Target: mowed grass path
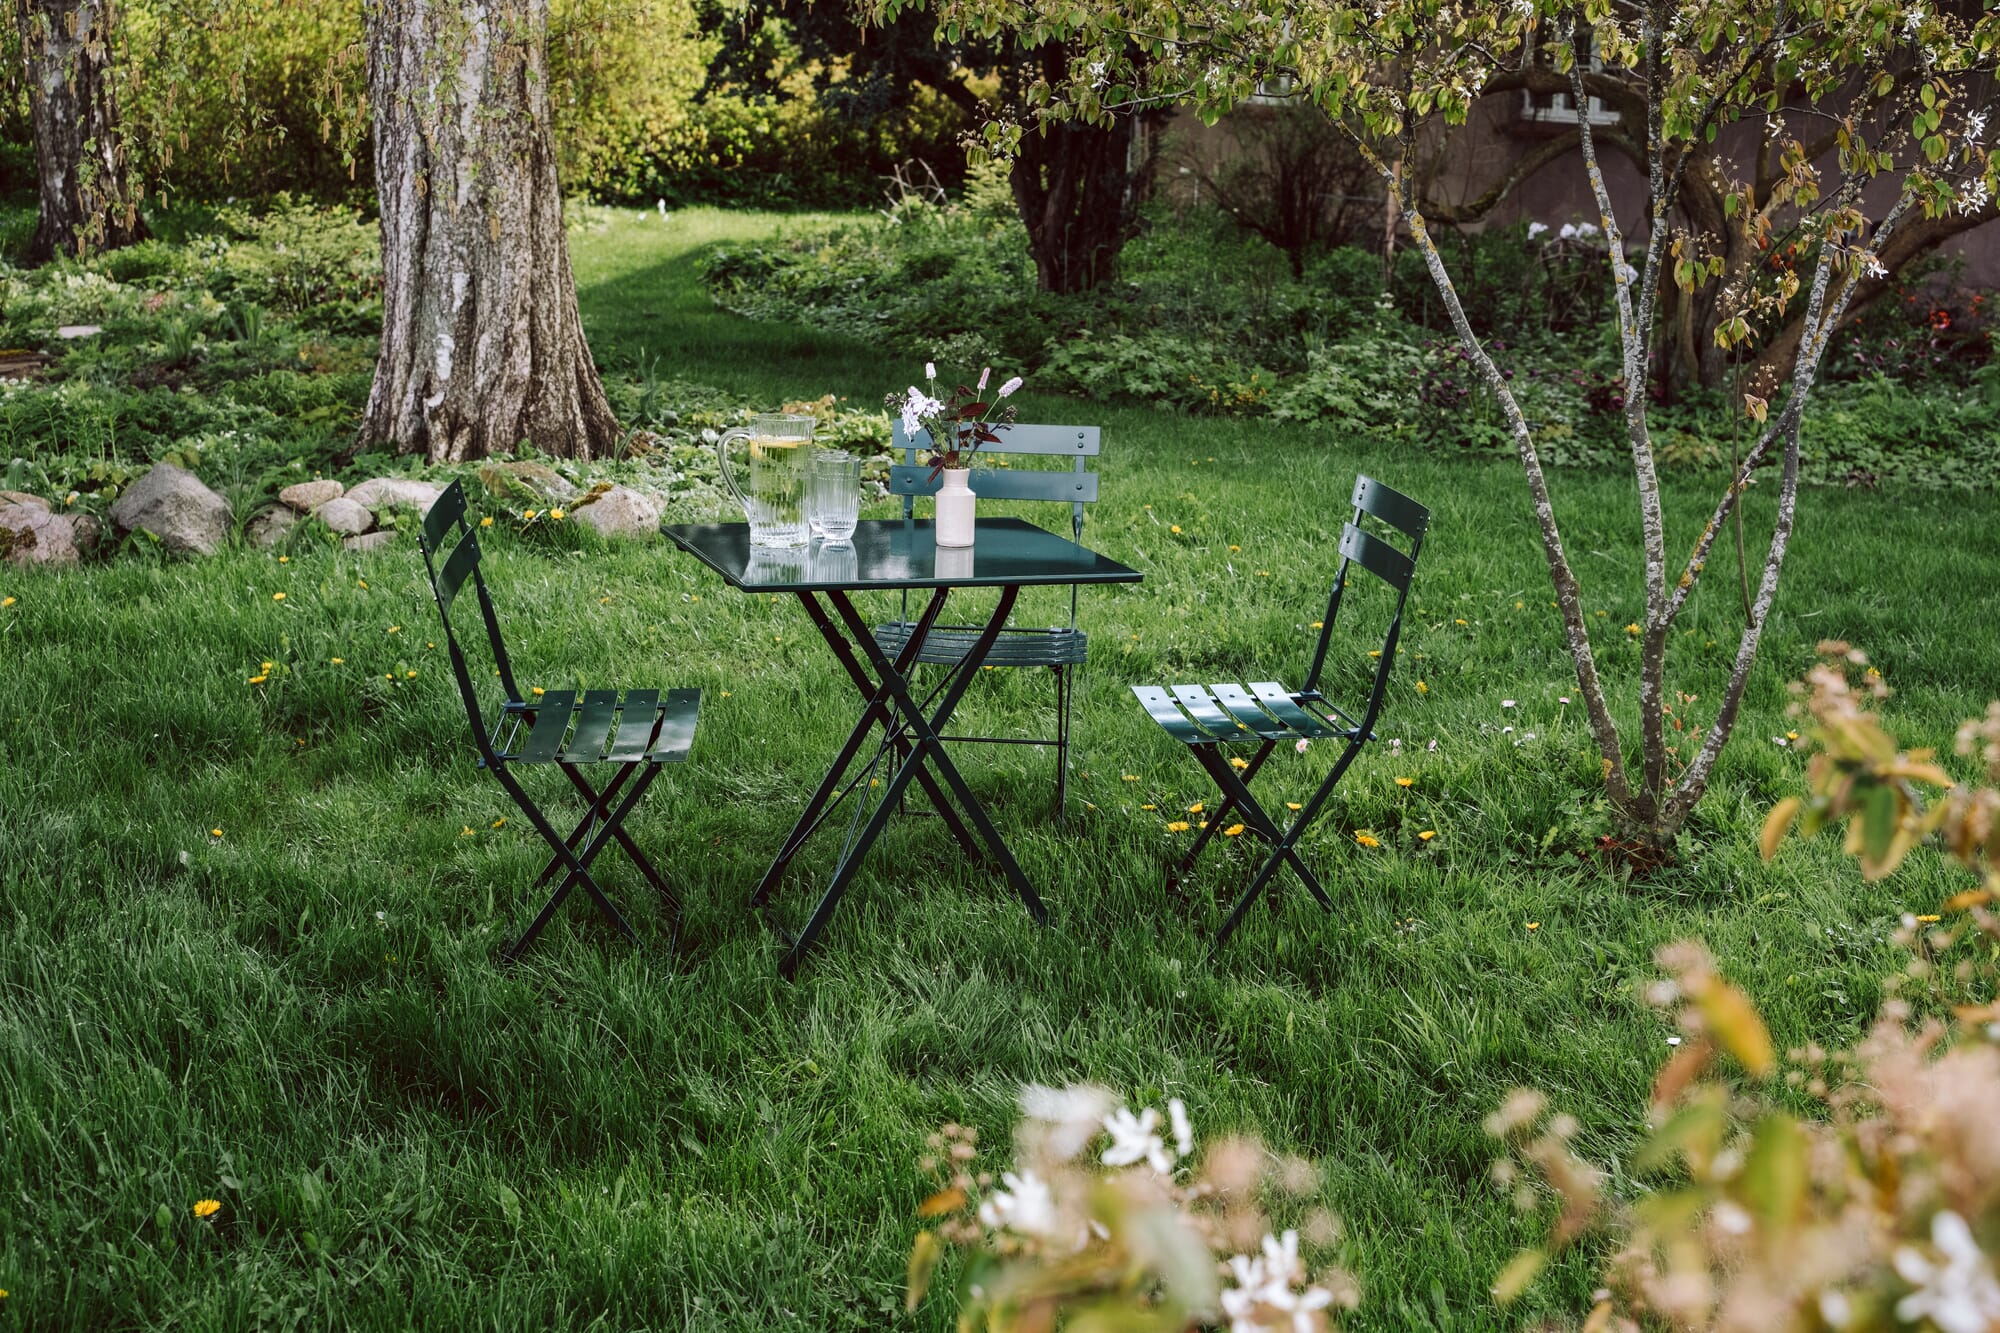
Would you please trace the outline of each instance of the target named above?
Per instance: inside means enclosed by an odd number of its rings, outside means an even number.
[[[688,893],[690,930],[677,961],[631,951],[576,909],[512,972],[494,968],[493,948],[522,918],[541,849],[472,760],[411,545],[368,556],[232,552],[196,565],[133,556],[57,577],[0,573],[0,667],[0,1194],[0,1323],[26,1328],[949,1328],[949,1302],[899,1312],[925,1134],[955,1118],[1004,1145],[1019,1083],[1097,1079],[1143,1102],[1185,1097],[1203,1137],[1244,1129],[1317,1162],[1365,1295],[1354,1329],[1494,1329],[1586,1308],[1592,1262],[1573,1256],[1507,1312],[1484,1294],[1498,1266],[1542,1231],[1489,1186],[1481,1119],[1510,1087],[1535,1084],[1584,1120],[1586,1148],[1606,1158],[1630,1145],[1668,1030],[1635,995],[1659,943],[1701,935],[1765,1008],[1781,1044],[1854,1038],[1899,958],[1885,938],[1900,910],[1931,911],[1958,879],[1926,855],[1888,882],[1864,886],[1829,838],[1757,860],[1762,810],[1800,784],[1784,693],[1825,636],[1866,644],[1898,692],[1892,713],[1908,742],[1940,744],[1999,687],[1988,597],[2000,572],[2000,509],[1991,498],[1811,492],[1748,711],[1680,865],[1635,887],[1587,860],[1597,764],[1585,744],[1518,470],[1354,438],[1029,397],[1026,416],[1105,425],[1104,489],[1087,540],[1147,573],[1142,586],[1089,594],[1074,820],[1048,819],[1049,756],[1014,748],[964,759],[1055,917],[1037,930],[997,878],[962,864],[936,819],[898,820],[799,982],[775,979],[778,946],[742,903],[856,708],[795,603],[741,597],[661,545],[626,550],[492,532],[490,568],[527,681],[699,685],[706,695],[693,763],[666,776],[631,827]],[[1251,863],[1235,845],[1179,900],[1162,889],[1171,814],[1209,795],[1194,764],[1142,717],[1125,685],[1301,672],[1352,475],[1364,468],[1430,503],[1435,516],[1383,735],[1308,850],[1338,899],[1326,915],[1289,884],[1212,966],[1203,939]],[[880,395],[913,369],[873,347],[714,313],[693,278],[695,244],[769,229],[772,219],[690,212],[575,238],[585,322],[607,368],[659,354],[667,371],[767,398]],[[1610,676],[1630,695],[1636,535],[1632,487],[1615,476],[1556,478]],[[1690,611],[1671,675],[1693,725],[1708,719],[1740,613],[1724,556]],[[975,721],[1025,725],[1047,684],[992,675],[974,693]],[[1674,478],[1674,548],[1691,541],[1710,487]],[[1276,761],[1271,796],[1308,787],[1330,755]],[[652,926],[640,881],[611,856],[611,887]],[[1337,679],[1356,685],[1373,638],[1343,644]]]

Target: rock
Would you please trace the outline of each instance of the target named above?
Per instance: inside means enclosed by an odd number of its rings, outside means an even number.
[[[499,499],[532,499],[558,504],[567,502],[578,494],[577,488],[548,465],[532,461],[490,462],[481,467],[478,476],[488,494]]]
[[[77,514],[69,517],[73,541],[80,553],[87,555],[94,553],[103,541],[103,525],[101,520],[90,514]]]
[[[662,514],[661,506],[656,500],[635,490],[615,485],[600,492],[595,491],[571,511],[572,520],[590,527],[607,538],[629,538],[645,540],[657,535]]]
[[[40,497],[21,492],[8,490],[0,490],[0,505],[24,505],[38,508],[44,511],[51,511],[53,507],[50,502]]]
[[[227,538],[232,511],[227,501],[200,482],[193,474],[170,463],[159,463],[125,491],[111,508],[111,518],[121,531],[143,530],[157,537],[167,549],[178,554],[213,555]]]
[[[100,325],[68,325],[57,328],[56,337],[66,340],[73,340],[97,335],[103,331]]]
[[[332,480],[315,480],[293,484],[279,491],[279,500],[298,513],[307,514],[326,502],[341,497],[344,493],[344,488],[340,482]]]
[[[251,521],[246,530],[246,536],[252,545],[260,549],[271,549],[283,542],[300,521],[299,516],[288,507],[280,506],[266,510]]]
[[[367,506],[348,497],[337,497],[322,504],[313,511],[313,516],[330,529],[345,536],[356,536],[367,532],[374,524],[374,516]]]
[[[375,550],[393,543],[396,533],[392,530],[380,530],[364,534],[345,537],[341,543],[344,549],[351,551],[365,552]]]
[[[376,478],[359,484],[346,492],[344,498],[377,511],[394,507],[411,507],[423,513],[442,493],[445,487],[433,483],[399,478]]]
[[[82,555],[71,518],[33,505],[0,504],[0,557],[13,565],[74,565]]]

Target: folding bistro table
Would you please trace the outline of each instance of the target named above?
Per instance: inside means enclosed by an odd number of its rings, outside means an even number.
[[[767,904],[788,864],[846,797],[859,789],[878,761],[890,762],[878,803],[858,832],[851,833],[819,903],[796,936],[778,928],[790,946],[780,970],[789,977],[821,933],[868,851],[912,781],[920,787],[968,856],[989,854],[1038,922],[1046,920],[1046,909],[941,743],[941,734],[968,685],[993,647],[1023,587],[1138,582],[1141,573],[1018,518],[981,518],[971,548],[937,548],[929,520],[873,520],[861,522],[850,547],[752,548],[747,524],[667,525],[662,532],[742,592],[795,594],[865,703],[863,712],[752,896],[754,908]],[[999,589],[999,602],[966,652],[926,697],[917,697],[909,674],[954,589]],[[890,658],[851,600],[856,592],[929,590],[929,597],[908,638]],[[847,776],[877,726],[884,732],[873,761],[853,780]]]

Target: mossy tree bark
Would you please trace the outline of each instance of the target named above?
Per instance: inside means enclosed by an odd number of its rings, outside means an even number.
[[[1134,228],[1136,202],[1130,165],[1139,118],[1120,114],[1108,129],[1081,122],[1044,123],[1023,133],[1009,182],[1028,235],[1040,290],[1057,294],[1092,290],[1114,276],[1118,254]],[[1066,76],[1069,54],[1056,42],[1038,49],[1020,72],[1033,72],[1053,83]]]
[[[565,235],[545,66],[549,0],[370,0],[367,11],[369,83],[384,270],[383,330],[376,371],[357,447],[388,447],[440,462],[479,458],[529,442],[544,453],[573,458],[601,457],[612,449],[619,431],[583,335]]]
[[[27,78],[39,193],[38,222],[25,257],[35,265],[57,256],[119,247],[144,238],[146,231],[138,212],[138,197],[129,184],[109,70],[114,17],[112,0],[16,0],[16,14]]]

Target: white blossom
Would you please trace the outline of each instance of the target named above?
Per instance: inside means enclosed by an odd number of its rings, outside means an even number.
[[[1959,211],[1963,214],[1972,214],[1984,208],[1991,201],[1991,188],[1982,176],[1967,181],[1960,189],[1958,200]]]
[[[1906,40],[1914,39],[1927,17],[1924,8],[1920,5],[1915,5],[1905,12],[1902,34]]]
[[[1927,1319],[1944,1333],[1988,1333],[2000,1319],[2000,1284],[1964,1219],[1952,1210],[1941,1210],[1932,1217],[1931,1238],[1943,1261],[1934,1261],[1910,1245],[1899,1247],[1892,1258],[1898,1274],[1918,1289],[1898,1301],[1894,1311],[1898,1319],[1911,1324]]]
[[[1183,1101],[1177,1097],[1168,1100],[1169,1121],[1175,1138],[1175,1150],[1177,1155],[1184,1158],[1192,1153],[1194,1145],[1192,1126]]]
[[[1001,1175],[1005,1190],[996,1191],[979,1205],[978,1214],[981,1223],[991,1228],[1011,1230],[1024,1235],[1051,1237],[1057,1229],[1058,1217],[1053,1197],[1048,1185],[1032,1169],[1018,1173],[1009,1170]]]
[[[1579,233],[1575,224],[1565,223],[1557,233],[1559,240],[1568,240],[1575,239]]]
[[[1966,119],[1965,133],[1968,138],[1976,141],[1983,136],[1987,121],[1987,113],[1982,111],[1969,114]]]
[[[927,382],[934,382],[936,378],[936,368],[934,362],[926,362],[925,367],[925,375]]]
[[[1878,279],[1885,279],[1889,276],[1888,271],[1876,255],[1869,253],[1863,258],[1863,268],[1868,277]]]
[[[1312,1333],[1318,1312],[1332,1303],[1332,1293],[1323,1287],[1307,1286],[1295,1291],[1294,1285],[1303,1282],[1304,1274],[1298,1256],[1298,1238],[1296,1230],[1287,1230],[1281,1239],[1266,1234],[1259,1255],[1235,1255],[1227,1262],[1236,1286],[1221,1293],[1220,1301],[1233,1333]]]
[[[999,399],[1004,399],[1010,396],[1020,388],[1023,382],[1021,377],[1015,376],[1003,383],[996,394]]]
[[[1529,224],[1527,231],[1527,236],[1531,241],[1550,230],[1548,225],[1539,221],[1534,221]]]
[[[1174,1160],[1157,1132],[1160,1120],[1157,1110],[1148,1107],[1136,1118],[1127,1108],[1119,1107],[1103,1120],[1103,1126],[1113,1140],[1105,1150],[1100,1159],[1105,1166],[1124,1167],[1144,1161],[1156,1171],[1166,1175],[1173,1170]]]
[[[976,392],[984,392],[989,379],[991,371],[991,367],[985,367],[982,370],[976,386]]]
[[[1113,1095],[1104,1088],[1088,1085],[1076,1085],[1058,1089],[1034,1084],[1023,1086],[1018,1103],[1026,1116],[1047,1126],[1045,1142],[1052,1153],[1061,1160],[1069,1160],[1098,1134],[1103,1117],[1116,1104]]]

